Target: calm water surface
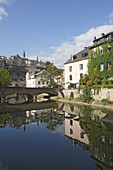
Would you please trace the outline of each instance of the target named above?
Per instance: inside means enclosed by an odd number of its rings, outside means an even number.
[[[3,115],[3,109],[0,115],[0,170],[82,170],[105,169],[113,169],[113,117],[112,113],[108,113],[104,110],[95,110],[88,107],[80,107],[67,104],[60,104],[56,105],[48,103],[45,108],[43,107],[38,110],[33,110],[19,111],[19,110],[15,112],[11,111],[6,111]]]

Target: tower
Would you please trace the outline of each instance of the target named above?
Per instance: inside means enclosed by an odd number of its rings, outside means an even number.
[[[23,51],[23,58],[25,58],[26,54],[25,56],[25,51]]]

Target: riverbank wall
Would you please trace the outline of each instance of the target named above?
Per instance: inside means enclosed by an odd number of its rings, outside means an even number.
[[[113,101],[113,88],[101,88],[99,89],[91,89],[92,97],[95,101],[100,101],[100,103],[102,99],[106,99],[111,102]],[[65,89],[63,90],[58,92],[58,96],[61,98],[75,98],[73,99],[79,98],[82,93],[83,93],[83,89],[82,88],[79,92],[78,89]]]
[[[62,103],[76,104],[74,105],[87,106],[101,109],[105,109],[113,112],[113,102],[112,104],[113,98],[113,89],[103,88],[102,87],[99,91],[96,89],[97,90],[93,89],[92,90],[92,97],[96,100],[90,103],[86,103],[81,101],[79,101],[76,99],[80,97],[80,94],[82,94],[83,90],[78,91],[78,89],[66,89],[62,91],[60,91],[58,92],[58,96],[56,97],[54,97],[51,99]],[[104,104],[100,101],[103,99],[108,99],[109,102],[105,104]]]

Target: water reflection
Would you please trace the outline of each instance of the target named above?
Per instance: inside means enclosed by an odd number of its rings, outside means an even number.
[[[34,124],[34,123],[38,125],[44,124],[47,130],[49,130],[53,132],[62,133],[64,127],[65,133],[65,139],[67,139],[71,141],[74,148],[78,147],[83,148],[83,152],[88,151],[90,152],[90,157],[95,161],[95,165],[97,169],[112,169],[113,167],[113,113],[109,113],[109,115],[105,110],[95,109],[97,110],[87,107],[80,107],[72,105],[59,103],[57,107],[56,106],[54,107],[48,103],[48,105],[45,109],[45,107],[35,110],[30,110],[15,112],[9,112],[11,113],[6,112],[6,114],[0,114],[0,128],[4,128],[8,126],[12,128],[20,129],[21,126],[23,130],[26,134],[26,126],[29,124]],[[4,167],[2,163],[0,163],[0,169],[3,169]],[[68,155],[64,154],[63,156],[65,157]],[[8,169],[6,165],[5,169]],[[53,146],[55,144],[55,140],[54,142]],[[63,144],[62,142],[62,146],[63,148]],[[65,161],[64,164],[66,164]]]
[[[109,113],[107,116],[107,113],[101,110],[95,110],[91,108],[87,107],[78,107],[70,105],[67,104],[62,107],[63,110],[60,110],[59,113],[65,113],[66,118],[65,119],[65,135],[71,139],[72,143],[73,146],[77,144],[85,150],[89,150],[91,154],[91,157],[95,160],[96,164],[97,167],[103,169],[112,169],[113,167],[113,113]],[[71,114],[75,116],[75,117],[72,118]],[[76,117],[80,116],[79,117],[79,118]]]

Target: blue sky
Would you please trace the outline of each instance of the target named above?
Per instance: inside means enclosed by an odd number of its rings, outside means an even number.
[[[0,55],[5,55],[8,59],[11,55],[15,55],[18,53],[21,57],[24,50],[26,53],[26,57],[36,59],[36,56],[39,56],[39,59],[46,61],[48,60],[55,63],[55,65],[59,67],[63,67],[64,62],[65,62],[69,59],[71,54],[73,54],[77,52],[86,46],[91,45],[94,36],[99,37],[102,32],[106,33],[113,30],[113,0],[97,0],[93,1],[89,0],[78,0],[80,1],[72,0],[0,0]]]

